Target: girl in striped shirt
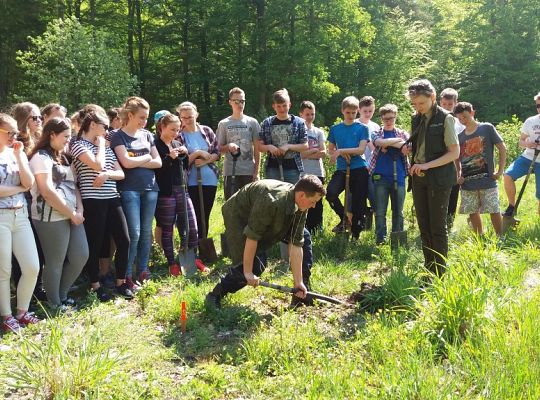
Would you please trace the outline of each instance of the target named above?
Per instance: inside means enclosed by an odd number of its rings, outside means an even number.
[[[77,137],[70,143],[70,151],[77,174],[82,199],[84,207],[85,229],[89,245],[89,258],[85,268],[89,275],[92,289],[100,301],[106,301],[111,298],[100,285],[99,278],[99,259],[103,242],[110,236],[106,233],[110,232],[115,242],[117,249],[115,257],[116,277],[115,293],[130,300],[134,295],[125,280],[129,247],[129,237],[126,219],[123,211],[119,194],[116,187],[116,181],[124,179],[124,173],[117,160],[113,151],[105,145],[105,136],[108,130],[109,121],[106,112],[100,107],[94,105],[93,109],[81,110],[81,124]]]

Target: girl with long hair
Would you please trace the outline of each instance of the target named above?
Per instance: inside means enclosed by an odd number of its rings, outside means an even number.
[[[122,109],[121,115],[123,127],[115,132],[112,137],[110,146],[114,151],[125,173],[125,179],[118,182],[122,205],[126,217],[130,240],[126,279],[127,283],[132,289],[136,289],[132,279],[132,269],[133,265],[137,259],[136,271],[139,282],[149,279],[150,273],[148,266],[152,237],[152,223],[158,196],[158,187],[155,177],[154,170],[161,167],[161,159],[155,145],[152,133],[145,129],[150,108],[146,100],[139,97],[130,97],[126,101]]]
[[[88,245],[83,225],[84,219],[84,210],[79,191],[77,187],[75,174],[64,151],[71,138],[71,128],[68,119],[52,118],[45,125],[40,139],[33,148],[30,159],[30,166],[36,180],[32,188],[32,218],[44,254],[45,262],[43,273],[43,285],[49,302],[53,307],[61,309],[62,305],[71,305],[74,301],[68,298],[68,291],[79,275],[88,258]]]
[[[27,158],[23,150],[23,144],[17,140],[18,131],[16,121],[6,114],[0,114],[0,302],[1,330],[16,332],[23,326],[40,321],[34,315],[28,312],[29,305],[36,282],[39,269],[39,259],[34,237],[28,216],[28,212],[24,193],[29,190],[35,180],[29,167]],[[14,318],[11,311],[10,296],[10,282],[12,259],[12,252],[16,258],[22,273],[17,286],[17,312]]]
[[[114,239],[117,248],[115,260],[116,272],[116,279],[115,292],[124,298],[131,299],[133,295],[125,280],[129,246],[129,237],[127,224],[117,188],[116,181],[124,179],[124,173],[118,162],[114,153],[106,144],[105,137],[107,133],[109,120],[104,110],[100,107],[96,107],[92,110],[86,111],[84,107],[80,112],[82,122],[77,137],[71,141],[69,151],[72,157],[77,174],[84,211],[85,220],[84,225],[89,246],[89,257],[85,267],[90,279],[91,288],[96,294],[100,301],[110,300],[109,296],[100,284],[99,275],[99,260],[102,247],[105,240],[109,240],[109,231]]]

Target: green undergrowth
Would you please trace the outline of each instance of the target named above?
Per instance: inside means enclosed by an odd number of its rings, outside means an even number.
[[[209,276],[169,278],[158,248],[153,251],[155,281],[148,282],[133,301],[116,300],[103,305],[87,295],[80,311],[56,317],[24,330],[22,335],[3,335],[0,344],[0,399],[431,399],[540,399],[540,227],[533,195],[528,192],[520,212],[521,224],[502,241],[492,236],[491,230],[481,239],[471,233],[463,216],[458,217],[451,237],[447,272],[440,279],[422,270],[423,258],[417,243],[418,230],[408,222],[409,246],[392,252],[389,245],[375,246],[373,233],[362,233],[360,241],[345,243],[326,231],[314,237],[315,262],[312,273],[312,290],[347,301],[359,301],[351,308],[317,302],[314,307],[289,310],[290,296],[272,289],[248,287],[224,299],[222,310],[206,311],[203,298],[228,269],[228,259],[220,259]],[[283,285],[292,285],[287,265],[278,259],[275,248],[263,279]],[[187,329],[183,333],[180,320],[182,301],[187,305]],[[219,251],[219,226],[216,222],[212,233]],[[338,222],[328,217],[328,227]]]

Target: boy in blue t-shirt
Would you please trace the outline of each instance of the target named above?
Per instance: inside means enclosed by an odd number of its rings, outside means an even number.
[[[328,147],[332,163],[336,162],[336,169],[327,187],[327,199],[331,207],[341,219],[341,226],[343,226],[344,208],[339,198],[340,193],[345,189],[345,181],[347,164],[350,164],[350,190],[352,201],[352,237],[356,239],[364,228],[368,187],[368,174],[366,160],[362,157],[369,139],[368,128],[363,124],[355,121],[359,107],[359,100],[352,95],[343,100],[341,109],[344,118],[343,122],[331,127],[328,139],[329,143]]]
[[[385,104],[379,111],[384,126],[379,131],[372,134],[371,138],[374,148],[370,162],[369,167],[375,190],[376,214],[376,243],[381,244],[385,241],[387,233],[386,216],[389,198],[391,199],[392,215],[392,232],[404,231],[403,207],[405,196],[405,178],[408,173],[408,158],[402,154],[400,149],[409,138],[407,133],[395,127],[398,109],[394,104]]]

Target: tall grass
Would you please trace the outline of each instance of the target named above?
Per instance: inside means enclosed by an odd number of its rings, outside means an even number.
[[[114,380],[114,369],[122,360],[124,356],[118,349],[111,348],[102,341],[102,332],[89,326],[83,335],[73,341],[73,330],[64,319],[54,319],[48,321],[46,334],[37,340],[21,337],[18,356],[12,360],[6,375],[7,385],[17,389],[25,389],[33,393],[35,398],[56,399],[89,398],[96,396],[102,391],[107,382]]]

